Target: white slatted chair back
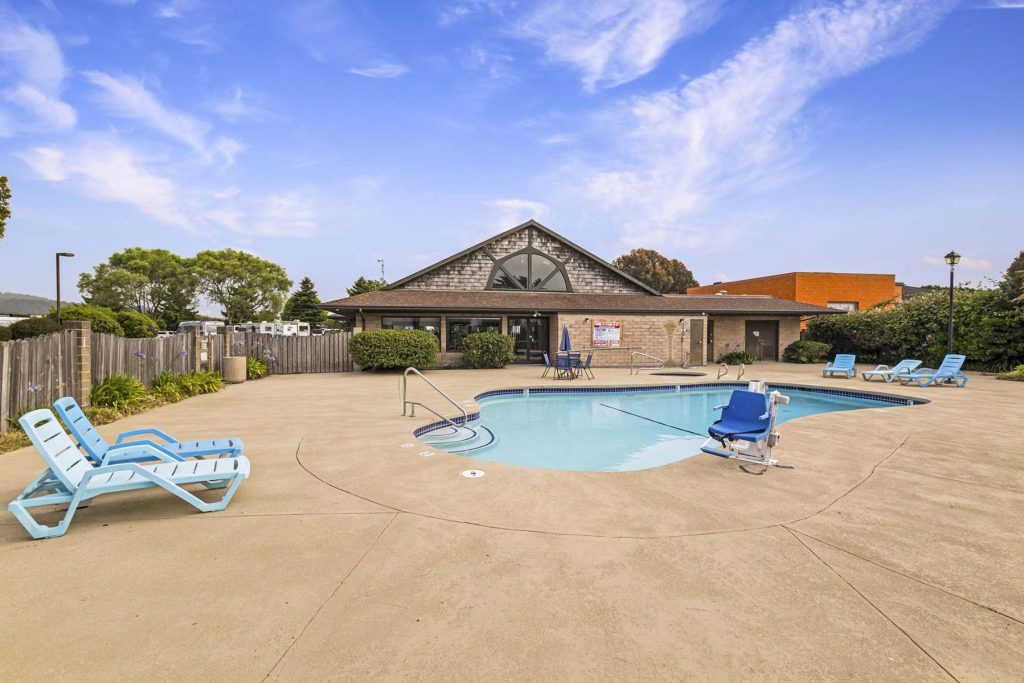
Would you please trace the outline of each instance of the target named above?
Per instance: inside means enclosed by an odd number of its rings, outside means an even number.
[[[53,412],[48,409],[39,409],[25,414],[19,419],[19,423],[51,470],[70,491],[76,490],[83,477],[93,466],[86,457],[77,447],[62,427]]]

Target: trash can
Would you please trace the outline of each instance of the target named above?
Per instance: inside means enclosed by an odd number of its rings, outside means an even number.
[[[225,356],[223,359],[223,378],[226,383],[243,383],[246,379],[246,357],[242,356]]]

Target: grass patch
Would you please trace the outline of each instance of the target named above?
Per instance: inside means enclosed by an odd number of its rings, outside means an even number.
[[[1017,381],[1024,382],[1024,365],[1021,365],[1012,370],[998,374],[997,378],[1002,380]]]

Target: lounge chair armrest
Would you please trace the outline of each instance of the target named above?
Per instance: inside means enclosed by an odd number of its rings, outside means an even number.
[[[178,441],[168,434],[156,428],[142,428],[144,429],[130,430],[119,435],[115,444],[120,444],[124,442],[125,437],[144,435],[149,434],[154,435],[164,440],[169,443],[175,443]]]
[[[890,366],[883,364],[876,366],[873,371],[873,372],[877,372],[890,370]]]
[[[181,462],[183,458],[174,455],[162,447],[144,444],[127,444],[113,452],[111,448],[104,456],[100,467],[126,465],[132,463],[116,462],[127,458],[147,457],[173,463]]]
[[[114,463],[116,464],[101,465],[88,470],[83,476],[80,486],[86,486],[90,479],[96,476],[122,471],[130,470],[142,473],[146,471],[136,463]]]
[[[112,461],[130,457],[136,457],[138,453],[134,456],[130,454],[135,447],[144,446],[155,450],[171,458],[175,461],[184,461],[186,458],[167,449],[165,445],[148,440],[134,440],[110,445],[106,453],[105,457],[109,456]]]

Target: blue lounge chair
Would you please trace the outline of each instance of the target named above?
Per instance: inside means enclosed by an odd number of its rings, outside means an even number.
[[[235,438],[194,441],[179,441],[159,429],[149,428],[128,431],[120,434],[114,444],[109,444],[95,429],[74,398],[64,397],[54,402],[53,407],[86,454],[95,463],[101,463],[109,453],[116,462],[154,460],[153,456],[143,458],[137,454],[130,456],[127,452],[132,446],[145,445],[150,446],[150,452],[158,452],[179,461],[189,458],[212,456],[239,456],[243,449],[242,440]],[[151,435],[163,441],[145,440],[124,441],[128,437],[142,436]]]
[[[219,511],[226,508],[241,482],[249,476],[249,461],[244,457],[181,461],[170,457],[148,445],[134,445],[130,447],[131,454],[141,460],[160,460],[164,462],[146,465],[123,461],[112,464],[108,455],[96,466],[78,449],[50,410],[38,409],[22,416],[18,422],[46,463],[48,469],[35,479],[7,507],[34,539],[62,536],[66,532],[79,505],[101,494],[156,487],[161,487],[203,512]],[[55,526],[47,526],[36,521],[31,514],[30,507],[68,505],[64,518]],[[208,504],[184,488],[185,484],[213,485],[231,482],[221,499]]]
[[[969,379],[961,370],[966,359],[965,355],[950,354],[945,356],[938,369],[924,368],[915,371],[898,377],[899,381],[905,385],[915,382],[922,387],[939,384],[953,383],[958,387],[964,387]]]
[[[823,373],[823,377],[832,376],[839,374],[844,374],[847,379],[857,376],[857,369],[855,366],[856,356],[852,354],[837,354],[834,360],[826,363]]]
[[[791,467],[771,458],[771,451],[781,437],[774,431],[779,405],[789,403],[789,398],[776,391],[767,396],[759,391],[733,390],[728,405],[715,407],[723,410],[721,417],[708,428],[709,439],[700,447],[703,452],[725,458],[741,460],[765,466]],[[712,446],[712,442],[718,442],[719,447]]]
[[[879,365],[872,370],[862,371],[861,376],[864,381],[869,381],[869,379],[876,377],[883,379],[886,383],[890,383],[895,380],[898,376],[910,373],[916,370],[923,362],[919,360],[909,359],[904,359],[897,364],[891,367],[884,365]]]

